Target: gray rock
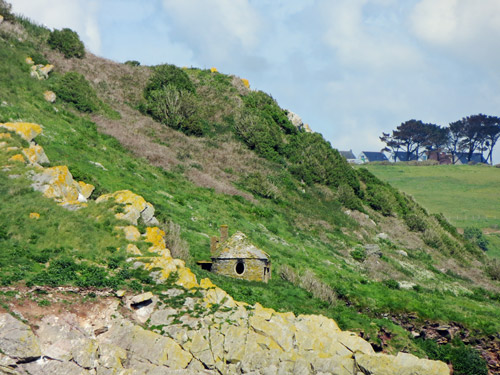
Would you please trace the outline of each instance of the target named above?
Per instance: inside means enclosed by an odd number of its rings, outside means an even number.
[[[402,250],[397,250],[396,253],[402,256],[407,257],[408,257],[408,255],[406,251]]]
[[[382,233],[377,234],[376,237],[377,239],[388,240],[389,238],[389,236],[385,233],[382,232]]]
[[[367,256],[376,256],[380,257],[383,255],[379,245],[375,244],[368,244],[363,246],[366,252]]]
[[[7,356],[19,361],[31,360],[41,356],[40,346],[38,340],[31,330],[29,326],[12,317],[11,314],[0,314],[0,352]]]

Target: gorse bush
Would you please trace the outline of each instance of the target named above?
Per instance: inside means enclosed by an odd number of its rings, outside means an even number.
[[[66,102],[73,104],[80,111],[89,113],[98,111],[102,104],[95,91],[90,84],[82,74],[75,72],[68,72],[63,76],[58,78],[53,88],[58,97]]]
[[[48,39],[48,43],[51,48],[57,50],[62,53],[66,58],[70,58],[74,57],[79,58],[83,58],[85,55],[85,48],[78,35],[76,32],[68,28],[65,28],[61,30],[57,30],[52,31]]]

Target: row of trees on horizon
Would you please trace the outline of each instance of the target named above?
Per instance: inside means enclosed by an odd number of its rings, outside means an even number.
[[[406,160],[419,160],[425,153],[435,151],[439,162],[440,153],[444,152],[450,155],[453,165],[458,161],[458,155],[464,155],[469,163],[475,153],[481,154],[481,160],[485,160],[488,164],[493,164],[492,157],[493,150],[500,136],[500,117],[481,114],[468,116],[457,121],[450,123],[448,127],[442,127],[438,125],[413,119],[403,123],[390,133],[382,133],[380,140],[387,145],[382,151],[389,152],[394,155],[398,152],[406,153]]]

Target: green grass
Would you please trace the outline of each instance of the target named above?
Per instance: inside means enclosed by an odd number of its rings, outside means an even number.
[[[430,166],[412,166],[399,163],[390,165],[373,165],[369,164],[364,166],[379,178],[385,181],[412,196],[431,213],[443,213],[448,221],[459,228],[463,228],[472,226],[487,230],[487,232],[500,232],[500,196],[499,192],[500,180],[500,169],[481,165],[452,165]],[[500,238],[498,233],[488,235],[489,243],[487,255],[500,259]]]
[[[388,182],[395,187],[411,195],[431,213],[443,213],[448,220],[457,227],[476,226],[482,228],[491,228],[500,229],[500,196],[498,188],[500,184],[500,169],[484,166],[453,165],[431,166],[411,166],[398,163],[393,165],[363,165],[371,172],[381,179]]]

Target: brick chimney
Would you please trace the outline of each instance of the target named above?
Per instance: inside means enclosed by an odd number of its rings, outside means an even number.
[[[221,243],[227,240],[228,238],[228,225],[221,225],[220,228],[220,241]]]

